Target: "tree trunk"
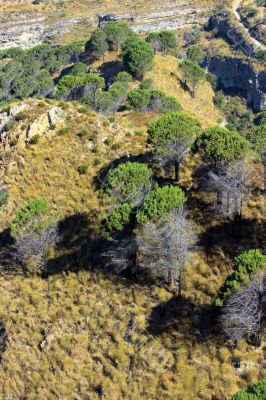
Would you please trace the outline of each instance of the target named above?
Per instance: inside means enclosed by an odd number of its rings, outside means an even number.
[[[228,191],[227,194],[227,201],[226,210],[227,218],[230,219],[230,195]]]
[[[175,166],[175,180],[178,184],[179,180],[180,166],[180,163],[178,162],[176,162],[174,168]]]
[[[266,195],[266,159],[263,165],[264,169],[264,191]]]
[[[236,223],[240,222],[239,204],[239,200],[237,196],[234,196],[234,222]]]
[[[181,272],[180,271],[178,278],[178,297],[181,297],[182,293],[181,277]]]
[[[168,271],[168,284],[171,290],[173,287],[173,282],[174,284],[173,279],[173,268],[169,268]]]
[[[218,191],[217,192],[217,204],[218,212],[221,213],[223,201],[223,194],[220,190]]]

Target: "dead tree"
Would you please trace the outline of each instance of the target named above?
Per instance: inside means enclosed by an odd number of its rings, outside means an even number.
[[[115,273],[120,274],[128,270],[132,273],[136,273],[137,269],[137,265],[136,258],[137,251],[136,238],[134,234],[126,236],[121,237],[123,238],[117,238],[112,240],[107,251],[102,254],[106,261],[106,265],[112,267]]]
[[[220,200],[217,204],[216,211],[221,214],[229,218],[233,215],[235,220],[241,220],[242,216],[243,204],[250,199],[252,191],[256,184],[256,175],[254,169],[247,165],[243,160],[235,164],[223,166],[214,171],[213,170],[209,171],[207,177],[209,185],[215,191],[220,194]],[[226,197],[226,201],[224,203],[224,196]]]
[[[153,275],[163,277],[166,279],[171,289],[174,289],[181,296],[182,284],[181,279],[183,270],[188,256],[188,253],[195,240],[195,236],[183,210],[173,212],[169,213],[169,218],[166,220],[161,220],[154,222],[149,222],[143,225],[137,239],[137,244],[140,262],[140,267],[150,270]]]
[[[32,265],[36,271],[41,271],[46,278],[47,274],[47,261],[50,248],[55,245],[58,235],[58,229],[56,224],[50,226],[39,232],[34,231],[25,229],[16,236],[15,240],[14,249],[13,253],[16,260],[25,266]]]
[[[257,346],[260,344],[260,339],[263,321],[266,315],[265,304],[265,297],[266,293],[265,290],[266,278],[262,273],[258,279],[251,283],[250,285],[239,292],[234,292],[224,303],[222,309],[221,324],[226,336],[230,339],[237,341],[241,340],[242,338],[246,338]]]

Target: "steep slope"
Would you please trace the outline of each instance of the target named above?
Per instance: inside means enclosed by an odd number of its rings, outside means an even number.
[[[265,376],[263,346],[257,350],[243,341],[235,349],[225,345],[217,331],[212,329],[213,313],[212,303],[223,280],[230,270],[233,253],[252,242],[253,246],[262,246],[258,238],[264,238],[265,230],[262,197],[256,197],[256,203],[245,209],[245,215],[250,217],[243,236],[234,231],[230,223],[222,225],[207,209],[200,206],[205,199],[195,197],[189,206],[202,239],[201,245],[191,256],[184,279],[183,301],[178,301],[164,287],[115,277],[96,262],[99,243],[97,214],[100,210],[94,178],[115,159],[131,154],[138,155],[145,150],[145,136],[136,135],[135,128],[128,116],[121,117],[124,127],[109,119],[86,111],[77,104],[29,100],[25,102],[31,111],[8,132],[10,139],[18,136],[23,138],[1,155],[6,169],[1,169],[1,177],[10,193],[10,202],[1,211],[1,245],[7,238],[6,228],[13,217],[17,207],[39,196],[45,197],[54,210],[60,210],[60,241],[56,252],[50,255],[48,280],[24,276],[18,268],[12,269],[12,259],[5,256],[5,264],[0,254],[1,269],[0,278],[0,315],[8,334],[8,345],[0,364],[0,396],[4,399],[23,398],[44,400],[61,398],[83,400],[105,398],[112,400],[122,399],[207,400],[226,400],[241,387]],[[62,109],[61,119],[47,129],[45,116],[53,107]],[[196,159],[190,157],[182,169],[182,182],[187,187]],[[41,134],[38,143],[25,145],[25,133],[32,127]],[[76,168],[83,163],[89,166],[87,175],[79,175]],[[88,129],[88,137],[82,137],[78,134],[82,128]],[[143,118],[143,114],[134,115],[135,120]]]

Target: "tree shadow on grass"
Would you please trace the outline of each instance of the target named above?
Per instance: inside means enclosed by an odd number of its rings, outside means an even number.
[[[101,65],[100,70],[101,75],[105,80],[107,85],[108,84],[112,84],[116,75],[120,72],[124,71],[125,69],[123,64],[119,61],[109,61],[111,62],[106,62]]]
[[[6,229],[0,233],[0,270],[9,275],[18,274],[21,270],[15,261],[14,257],[13,256],[13,250],[14,240],[11,236],[10,233],[10,229]]]
[[[259,221],[255,219],[247,219],[237,223],[233,221],[226,221],[211,227],[199,236],[199,244],[205,249],[206,253],[211,255],[221,251],[225,254],[233,258],[243,251],[256,248],[260,249],[266,254],[266,221]]]
[[[64,220],[60,221],[58,225],[59,239],[56,246],[56,250],[57,256],[54,258],[49,260],[47,266],[48,275],[56,274],[68,271],[77,271],[81,269],[89,269],[94,263],[98,263],[98,256],[101,246],[103,246],[104,240],[98,235],[97,222],[97,212],[88,214],[84,213],[78,213],[65,218]]]
[[[203,343],[209,340],[217,340],[220,344],[223,340],[219,333],[217,322],[219,311],[214,305],[195,305],[188,299],[178,297],[174,297],[169,300],[157,306],[152,310],[149,321],[148,331],[154,336],[165,334],[171,334],[174,332],[178,332],[184,335],[189,340],[193,342],[201,342]]]

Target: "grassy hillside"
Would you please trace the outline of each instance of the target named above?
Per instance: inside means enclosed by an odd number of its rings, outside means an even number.
[[[56,131],[48,138],[42,137],[38,143],[27,148],[13,148],[6,164],[7,169],[2,178],[10,194],[9,203],[1,211],[2,230],[8,226],[18,206],[40,196],[45,197],[54,209],[61,211],[60,242],[55,254],[50,254],[49,269],[51,274],[47,280],[24,276],[18,268],[13,269],[11,260],[5,263],[0,276],[0,315],[7,329],[9,345],[0,365],[0,399],[101,399],[179,399],[226,400],[241,387],[265,377],[264,359],[265,343],[257,349],[242,341],[235,347],[228,346],[212,324],[215,312],[212,305],[220,285],[230,270],[233,256],[251,245],[262,248],[266,230],[264,197],[259,196],[244,209],[245,221],[240,231],[231,224],[216,219],[206,205],[210,199],[193,192],[189,205],[200,236],[200,245],[191,257],[184,280],[183,301],[177,300],[164,287],[115,277],[95,263],[95,250],[99,244],[97,215],[99,207],[94,181],[99,171],[113,160],[127,154],[137,155],[145,151],[145,136],[136,135],[134,122],[139,119],[142,127],[156,116],[131,114],[119,118],[124,127],[96,114],[86,112],[77,105],[69,104],[66,113],[69,131],[63,135]],[[189,188],[196,159],[189,158],[181,171],[182,185]],[[35,100],[31,105],[31,123],[52,104],[42,102],[41,108]],[[79,175],[77,169],[82,163],[89,166],[88,175]],[[90,134],[89,138],[81,138],[76,134],[86,126]],[[89,145],[91,136],[96,137],[97,153]],[[24,127],[18,124],[15,128],[19,132]],[[1,233],[1,241],[7,234]],[[121,144],[112,148],[113,143]]]

